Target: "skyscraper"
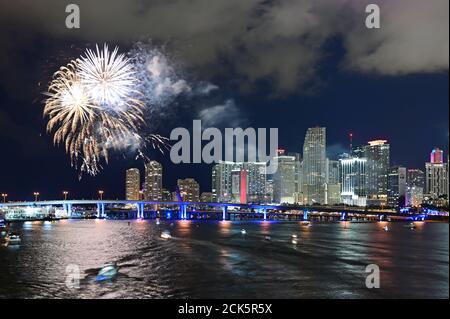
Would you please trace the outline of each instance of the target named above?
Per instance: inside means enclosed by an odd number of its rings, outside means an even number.
[[[287,154],[290,156],[294,156],[295,158],[295,162],[294,181],[295,185],[294,190],[294,202],[297,203],[303,203],[303,164],[300,153],[290,152]]]
[[[177,182],[178,187],[183,201],[190,202],[197,202],[199,201],[200,193],[200,188],[198,183],[192,178],[188,178],[184,179],[178,179]]]
[[[367,159],[367,165],[366,172],[367,176],[366,181],[367,185],[368,205],[383,205],[387,204],[388,180],[388,173],[390,166],[390,146],[386,140],[375,140],[369,142],[365,147],[364,155]]]
[[[127,170],[126,171],[126,200],[140,200],[140,174],[139,169],[135,168],[131,168]]]
[[[367,158],[351,157],[340,159],[340,165],[341,171],[340,175],[341,181],[341,201],[345,204],[349,205],[362,206],[366,206],[367,202],[366,184],[366,170]]]
[[[145,184],[144,195],[147,201],[162,201],[162,166],[159,162],[155,161],[150,161],[145,164]]]
[[[430,163],[435,164],[442,164],[444,161],[443,151],[442,150],[438,148],[434,148],[430,154]]]
[[[419,187],[423,189],[425,188],[425,174],[422,170],[418,169],[408,169],[407,174],[407,185],[410,187]]]
[[[335,205],[341,203],[341,199],[340,170],[340,165],[339,161],[327,159],[326,170],[326,204],[331,205]]]
[[[407,183],[407,171],[405,167],[395,166],[390,168],[388,176],[388,206],[393,207],[403,207],[405,204],[405,198]]]
[[[325,194],[326,174],[326,127],[315,127],[307,129],[303,147],[303,187],[304,197],[307,204],[324,203],[326,202]]]
[[[272,175],[273,183],[273,202],[278,203],[294,203],[295,189],[295,156],[286,156],[282,155],[274,158],[273,160],[277,162],[277,171]]]
[[[435,199],[436,199],[444,195],[448,196],[448,180],[447,182],[448,174],[448,165],[444,163],[443,158],[442,151],[438,149],[434,149],[431,153],[430,158],[431,162],[426,163],[426,194]]]
[[[266,197],[266,163],[260,162],[245,162],[241,163],[225,161],[221,161],[212,167],[212,190],[214,198],[219,202],[246,202],[261,203],[265,201]]]

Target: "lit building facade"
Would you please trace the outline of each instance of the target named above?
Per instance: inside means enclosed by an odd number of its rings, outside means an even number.
[[[242,203],[263,203],[267,201],[266,180],[267,180],[266,171],[266,164],[261,162],[241,162],[239,163],[233,162],[222,161],[213,166],[212,171],[212,190],[213,196],[217,202]]]
[[[351,157],[340,159],[340,167],[341,189],[341,202],[348,205],[359,206],[367,206],[366,177],[367,158]]]
[[[178,179],[177,182],[178,187],[183,201],[190,202],[198,202],[200,198],[200,190],[199,183],[194,180],[196,179],[191,178],[187,178],[185,179]]]
[[[286,156],[282,155],[274,158],[273,160],[277,162],[277,171],[272,175],[273,185],[273,203],[295,203],[295,177],[296,161],[294,156]]]
[[[370,142],[365,146],[364,155],[367,160],[366,173],[366,186],[368,201],[368,205],[382,206],[387,204],[388,182],[388,174],[390,167],[390,146],[386,140],[375,140]]]
[[[135,168],[131,168],[127,170],[126,171],[126,186],[125,184],[126,192],[126,200],[140,200],[140,173],[139,169]]]
[[[395,166],[390,168],[388,176],[388,206],[397,208],[405,206],[405,196],[407,185],[407,171],[406,167]]]
[[[407,186],[412,187],[419,187],[423,189],[425,188],[425,174],[422,170],[418,169],[408,169],[407,174]]]
[[[162,166],[159,162],[155,161],[150,161],[145,164],[145,179],[144,196],[146,200],[151,201],[162,201]]]
[[[405,196],[405,206],[410,207],[419,207],[422,205],[424,197],[423,191],[422,187],[411,186],[407,186]]]
[[[426,165],[426,175],[425,173],[426,179],[426,194],[435,199],[445,195],[448,200],[448,165],[442,162],[440,163],[435,163],[428,162]]]
[[[313,204],[320,203],[324,204],[326,201],[325,191],[327,163],[326,162],[326,127],[315,127],[307,129],[303,147],[303,192],[305,200],[305,204]]]

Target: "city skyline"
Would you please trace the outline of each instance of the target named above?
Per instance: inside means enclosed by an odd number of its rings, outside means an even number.
[[[152,160],[152,161],[138,165],[126,167],[123,176],[123,181],[120,185],[121,191],[110,193],[106,192],[106,196],[110,196],[110,198],[127,198],[127,189],[122,186],[128,183],[128,179],[127,175],[130,170],[139,175],[139,199],[141,195],[145,199],[161,200],[163,197],[163,192],[167,190],[171,192],[175,190],[180,177],[175,177],[175,180],[171,180],[167,181],[168,177],[162,178],[161,172],[164,170],[163,165],[159,161]],[[408,171],[421,171],[425,175],[427,168],[432,162],[434,158],[438,159],[437,164],[448,163],[448,157],[440,147],[433,147],[428,154],[427,159],[423,164],[422,167],[409,167],[405,165],[390,165],[389,168],[400,167],[404,167]],[[352,149],[344,150],[342,154],[338,154],[333,158],[325,157],[327,164],[329,161],[338,163],[342,160],[342,156],[351,155],[360,151],[361,147],[363,148],[367,146],[383,144],[389,142],[386,140],[376,140],[372,141],[368,141],[366,145],[357,145],[349,144]],[[210,175],[207,183],[204,178],[187,173],[183,175],[187,179],[193,178],[203,182],[199,182],[200,191],[199,196],[203,193],[208,193],[213,191],[214,187]],[[295,158],[296,155],[300,157],[302,166],[303,164],[303,158],[301,153],[293,153],[292,150],[281,148],[279,149],[282,150],[281,158]],[[72,197],[75,198],[97,198],[99,189],[103,192],[106,187],[104,185],[98,184],[98,186],[93,188],[91,192],[91,196],[86,196]],[[78,192],[66,190],[69,188],[64,188],[59,194],[55,194],[54,198],[72,196]],[[156,175],[157,181],[149,182],[149,172],[148,168],[155,165],[158,165],[156,173],[150,173],[150,175]],[[148,183],[154,183],[159,185],[155,195],[150,195],[147,193],[149,189],[154,189],[154,187],[150,187]],[[211,165],[201,164],[203,173],[206,171],[211,170],[217,163]],[[7,200],[12,200],[12,193],[2,189],[2,194],[4,194]],[[48,195],[39,190],[39,198],[45,198],[50,199],[54,197],[48,197]],[[36,197],[35,193],[39,187],[29,193],[27,198]],[[386,179],[385,191],[386,195],[388,192]],[[142,173],[141,172],[138,166],[143,166]],[[274,174],[270,181],[270,183],[274,177],[276,179],[276,174]],[[16,198],[16,200],[26,200],[23,198]],[[328,174],[328,167],[324,173]],[[306,133],[305,138],[308,134],[309,128]],[[425,180],[424,183],[423,189],[425,190]],[[328,153],[326,146],[325,148],[326,153]],[[439,154],[434,154],[436,150]],[[344,158],[344,162],[349,160]],[[115,179],[117,184],[117,176]],[[165,160],[167,163],[167,159],[162,159]],[[144,175],[143,179],[140,178]],[[231,162],[235,164],[237,162]]]

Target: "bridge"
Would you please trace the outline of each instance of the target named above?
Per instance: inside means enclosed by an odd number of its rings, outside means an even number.
[[[194,202],[187,202],[180,199],[176,201],[112,200],[60,200],[38,201],[28,201],[0,203],[0,209],[5,208],[34,207],[62,207],[69,217],[72,217],[73,206],[93,206],[96,210],[96,217],[101,218],[106,217],[106,206],[120,207],[135,207],[136,213],[134,216],[139,219],[144,218],[144,214],[146,206],[159,207],[176,207],[175,213],[179,219],[189,219],[189,216],[199,214],[203,212],[195,208],[207,207],[213,209],[212,213],[221,213],[224,221],[232,216],[250,214],[254,217],[265,220],[270,213],[271,216],[284,215],[295,216],[302,220],[308,220],[310,216],[319,213],[327,213],[335,216],[339,216],[340,220],[346,220],[350,216],[362,215],[365,216],[375,216],[379,220],[383,220],[392,215],[399,215],[396,211],[388,209],[373,209],[361,207],[335,206],[322,206],[288,205],[241,203]],[[192,211],[187,211],[190,206]]]

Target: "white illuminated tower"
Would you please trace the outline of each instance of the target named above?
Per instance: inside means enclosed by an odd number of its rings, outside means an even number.
[[[326,158],[326,127],[315,127],[307,129],[303,147],[303,189],[305,204],[318,204],[316,203],[325,204],[326,202],[326,197],[325,190],[327,165]]]

